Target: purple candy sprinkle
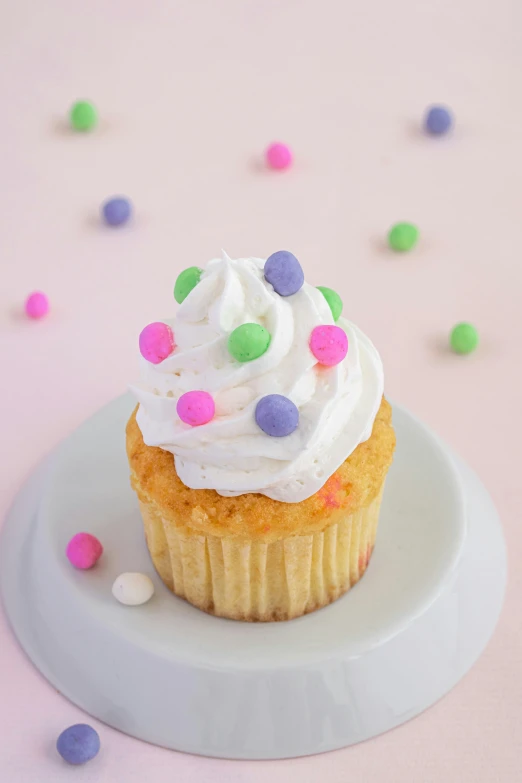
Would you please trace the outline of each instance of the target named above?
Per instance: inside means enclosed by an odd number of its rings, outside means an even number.
[[[67,763],[74,765],[81,765],[93,759],[98,753],[100,749],[100,739],[98,734],[95,729],[86,724],[76,724],[65,729],[58,738],[57,743],[57,748],[58,752]]]
[[[286,297],[297,293],[301,288],[304,282],[304,273],[300,264],[296,257],[291,253],[287,251],[277,251],[268,258],[264,267],[264,275],[267,282],[271,284],[276,292],[281,296]]]
[[[443,135],[450,130],[452,123],[452,116],[449,110],[443,106],[432,106],[427,112],[425,119],[425,125],[427,132],[433,135]]]
[[[102,214],[105,221],[108,225],[115,227],[125,224],[131,216],[132,208],[131,203],[126,197],[115,197],[106,201],[102,207]]]
[[[257,404],[255,414],[256,424],[268,435],[274,437],[283,437],[291,434],[298,427],[299,421],[299,412],[295,404],[285,396],[277,394],[273,394],[263,397]]]

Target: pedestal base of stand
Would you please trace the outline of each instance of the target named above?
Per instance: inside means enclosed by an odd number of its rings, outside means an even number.
[[[1,587],[4,604],[16,636],[32,661],[53,686],[92,716],[126,733],[157,745],[201,755],[242,759],[276,759],[320,753],[366,740],[410,720],[448,692],[470,668],[490,638],[501,608],[506,576],[505,549],[500,525],[489,495],[472,471],[407,411],[393,407],[399,448],[388,478],[376,548],[370,567],[359,584],[331,606],[289,623],[245,624],[210,617],[171,595],[153,571],[144,540],[137,504],[129,485],[123,430],[133,402],[126,396],[108,405],[76,431],[38,469],[20,493],[6,521],[1,542]],[[156,594],[146,606],[131,608],[116,604],[111,594],[112,581],[122,571],[144,571],[155,580]],[[104,556],[93,571],[76,572],[64,557],[65,544],[79,530],[97,534],[104,546]]]

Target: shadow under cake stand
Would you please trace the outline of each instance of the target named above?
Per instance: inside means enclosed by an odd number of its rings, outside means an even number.
[[[420,422],[399,406],[393,406],[398,448],[387,482],[375,552],[365,577],[350,592],[327,608],[287,623],[247,624],[208,616],[171,594],[156,575],[146,549],[137,502],[130,488],[124,444],[124,426],[134,404],[127,395],[106,406],[74,432],[42,463],[18,495],[4,525],[0,553],[0,585],[5,609],[21,646],[46,679],[67,698],[104,723],[147,742],[195,754],[238,759],[272,759],[302,756],[336,749],[374,737],[413,718],[447,693],[473,665],[491,636],[502,605],[506,575],[505,547],[498,518],[490,497],[474,473]],[[110,591],[116,575],[126,571],[143,571],[154,579],[156,594],[147,605],[126,608],[115,601]],[[105,555],[92,571],[80,572],[71,567],[64,554],[67,542],[78,531],[91,532],[102,540]]]

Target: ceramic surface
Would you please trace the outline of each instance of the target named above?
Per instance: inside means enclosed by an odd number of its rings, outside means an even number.
[[[480,482],[461,461],[454,460],[437,437],[398,405],[393,408],[399,448],[388,479],[376,549],[366,577],[348,594],[327,608],[289,623],[245,624],[210,617],[170,594],[154,572],[144,542],[137,504],[129,483],[122,431],[133,401],[123,396],[101,410],[73,433],[39,469],[19,495],[3,531],[1,579],[3,599],[14,630],[30,658],[54,686],[89,713],[124,732],[159,745],[203,755],[233,758],[280,758],[307,755],[356,743],[399,725],[425,709],[449,690],[471,666],[489,639],[501,607],[505,578],[505,551],[495,509]],[[155,580],[156,595],[143,607],[124,608],[111,597],[111,583],[121,571],[145,571]],[[79,530],[95,533],[104,543],[104,556],[93,572],[74,571],[63,554],[67,541]]]

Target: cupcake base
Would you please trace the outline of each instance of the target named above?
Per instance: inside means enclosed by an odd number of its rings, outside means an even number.
[[[269,621],[290,620],[327,605],[349,590],[364,575],[374,547],[383,488],[377,497],[366,507],[319,532],[270,542],[244,540],[234,536],[196,535],[163,519],[150,503],[140,502],[148,548],[156,570],[169,589],[203,611],[221,617],[246,621]]]
[[[146,445],[134,412],[126,425],[126,445],[132,484],[140,503],[148,548],[157,571],[171,591],[204,611],[225,618],[248,621],[289,620],[314,611],[332,602],[357,582],[366,570],[374,545],[384,483],[393,457],[395,442],[391,407],[383,397],[369,438],[358,446],[316,493],[298,503],[282,503],[260,494],[248,493],[232,497],[221,496],[213,490],[188,488],[179,478],[173,456],[163,449]]]

